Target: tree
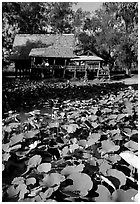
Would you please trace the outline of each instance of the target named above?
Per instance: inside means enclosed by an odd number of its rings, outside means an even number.
[[[73,22],[73,17],[74,13],[72,9],[73,2],[54,2],[54,3],[50,3],[48,4],[50,9],[50,11],[47,17],[48,17],[52,32],[57,33],[61,33],[59,34],[66,33],[72,33],[74,32],[74,28],[72,24]]]
[[[102,9],[95,11],[95,14],[90,18],[85,19],[83,29],[81,33],[79,33],[79,38],[84,48],[96,52],[94,53],[99,53],[100,56],[104,58],[106,62],[110,64],[110,69],[112,69],[114,64],[119,62],[119,66],[122,68],[126,68],[127,74],[131,68],[132,63],[137,63],[138,33],[138,5],[137,3],[115,2],[111,2],[107,3],[104,3]]]
[[[134,2],[124,2],[114,3],[110,2],[112,3],[104,3],[104,6],[106,10],[108,13],[113,12],[115,17],[116,17],[117,22],[118,20],[120,21],[122,26],[120,31],[124,34],[120,37],[120,41],[117,47],[117,56],[118,60],[122,63],[122,66],[125,66],[126,70],[126,72],[129,76],[131,69],[132,62],[133,63],[137,64],[138,48],[138,7],[138,3]]]
[[[8,62],[9,55],[12,49],[12,46],[15,35],[19,32],[18,17],[19,7],[18,3],[14,3],[7,2],[9,3],[3,2],[2,5],[2,50],[3,64],[5,64],[5,62]]]

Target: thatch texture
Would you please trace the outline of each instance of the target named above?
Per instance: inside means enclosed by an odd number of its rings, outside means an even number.
[[[75,39],[74,34],[64,34],[60,35],[56,34],[17,34],[15,37],[13,45],[13,51],[11,55],[11,59],[16,60],[22,60],[29,59],[29,55],[31,50],[34,48],[44,48],[47,50],[46,48],[50,47],[51,51],[56,47],[60,49],[61,47],[63,50],[63,54],[61,54],[61,50],[59,54],[63,56],[66,55],[70,56],[73,49],[74,51],[75,47]],[[66,51],[68,50],[68,47],[70,51]]]
[[[65,47],[59,46],[60,47],[51,46],[47,48],[36,48],[32,49],[29,55],[29,56],[38,57],[56,58],[74,58],[77,56],[73,54],[73,48],[69,47]]]

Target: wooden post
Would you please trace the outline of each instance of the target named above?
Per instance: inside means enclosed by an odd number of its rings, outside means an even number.
[[[76,78],[76,71],[77,71],[75,66],[74,74],[74,78]]]
[[[87,79],[87,66],[88,66],[86,62],[85,64],[85,76],[84,77],[86,81]]]
[[[55,68],[53,67],[52,73],[53,71],[52,75],[54,78],[55,72]],[[55,58],[54,57],[54,67],[56,62]]]
[[[65,72],[67,59],[65,59],[65,64],[63,72],[63,78],[65,78]]]
[[[100,67],[100,62],[99,60],[99,64],[97,72],[97,78],[99,78],[99,74],[101,66]]]

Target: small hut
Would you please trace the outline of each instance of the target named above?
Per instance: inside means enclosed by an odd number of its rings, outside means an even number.
[[[66,67],[70,62],[71,59],[76,57],[76,55],[75,55],[72,47],[69,47],[60,45],[58,46],[50,46],[46,48],[33,48],[30,53],[29,55],[31,58],[31,67],[32,71],[37,72],[41,74],[45,77],[52,75],[52,77],[60,77],[65,76],[65,71]],[[39,59],[41,60],[36,60]]]
[[[79,71],[84,72],[84,76],[86,79],[86,77],[88,78],[93,77],[91,78],[98,77],[100,72],[98,71],[102,69],[102,63],[104,60],[100,57],[99,57],[93,53],[91,51],[89,56],[89,52],[88,51],[88,55],[82,55],[72,59],[70,60],[76,62],[79,67],[81,67],[81,71],[79,68]],[[76,77],[76,72],[75,75]]]
[[[14,39],[12,52],[10,57],[11,61],[14,61],[15,63],[15,68],[17,73],[19,71],[20,73],[26,71],[31,71],[31,58],[29,54],[35,52],[35,50],[31,50],[37,48],[46,48],[50,47],[51,52],[54,47],[63,47],[67,49],[67,48],[75,50],[75,43],[76,43],[75,39],[74,34],[30,34],[17,34]],[[36,56],[36,63],[40,63],[42,61],[41,57],[37,56],[39,57]],[[36,52],[39,52],[37,49]],[[51,48],[52,45],[53,48]],[[60,54],[61,56],[61,51]]]

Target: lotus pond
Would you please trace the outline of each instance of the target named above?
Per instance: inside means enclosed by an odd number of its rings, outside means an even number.
[[[43,81],[38,82],[32,81],[16,81],[11,84],[9,89],[8,81],[3,88],[3,111],[4,118],[2,122],[2,171],[3,169],[2,178],[3,201],[6,202],[101,202],[130,202],[137,201],[138,185],[138,91],[135,87],[122,84],[116,84],[86,85],[80,86],[63,83],[59,83],[50,84]],[[24,120],[21,114],[20,107],[24,116]]]

